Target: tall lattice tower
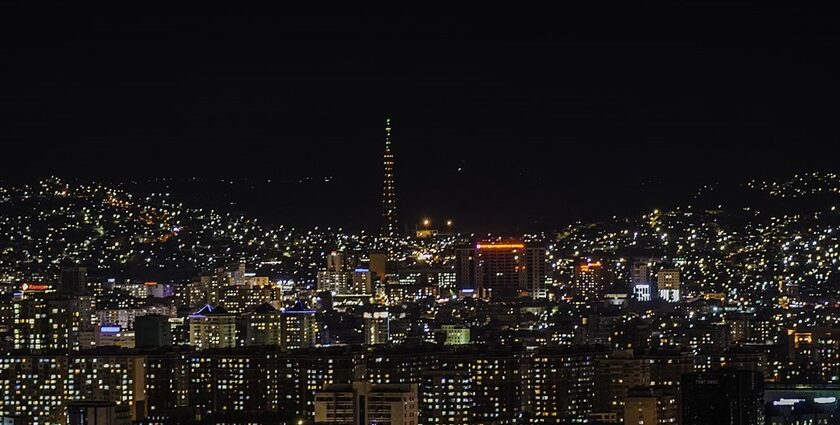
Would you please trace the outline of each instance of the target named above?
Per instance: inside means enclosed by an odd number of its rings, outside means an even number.
[[[383,221],[382,236],[392,238],[398,236],[396,210],[396,203],[394,171],[394,156],[391,150],[391,121],[387,117],[385,128],[384,174],[383,201]]]

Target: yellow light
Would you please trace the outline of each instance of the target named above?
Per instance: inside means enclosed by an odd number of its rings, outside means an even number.
[[[428,219],[424,219],[423,221],[423,225],[425,226],[429,226],[430,224],[430,220]]]
[[[524,249],[524,244],[518,243],[501,243],[497,244],[491,243],[480,243],[476,245],[476,249]]]
[[[451,227],[453,225],[453,221],[451,220],[447,220],[446,225]]]

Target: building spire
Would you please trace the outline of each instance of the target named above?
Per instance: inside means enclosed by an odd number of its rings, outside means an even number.
[[[383,196],[383,222],[382,237],[393,238],[397,236],[396,204],[394,174],[394,157],[391,150],[391,122],[390,118],[386,118],[385,129],[384,173]]]

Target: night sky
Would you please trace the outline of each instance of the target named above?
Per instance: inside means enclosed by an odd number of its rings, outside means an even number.
[[[142,8],[96,9],[2,6],[0,16],[0,138],[3,142],[1,178],[16,181],[46,176],[119,181],[166,177],[232,178],[269,185],[236,191],[253,214],[292,224],[375,228],[380,212],[382,129],[386,115],[393,119],[399,216],[405,224],[426,216],[455,219],[461,229],[506,232],[553,228],[574,219],[592,220],[681,203],[702,184],[831,168],[837,161],[830,148],[838,142],[838,115],[840,31],[836,17],[821,11],[691,2],[676,6],[652,5],[584,10],[541,10],[486,16],[475,13],[447,16],[439,10],[407,11],[395,16],[291,14],[282,10],[182,10]],[[308,177],[319,183],[295,183]]]

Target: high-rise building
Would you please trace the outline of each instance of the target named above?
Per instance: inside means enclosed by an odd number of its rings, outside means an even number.
[[[376,279],[383,283],[385,282],[387,271],[387,253],[380,251],[374,251],[369,254],[369,269],[373,274]]]
[[[333,251],[326,257],[326,268],[319,270],[316,277],[317,288],[319,292],[330,292],[333,294],[342,295],[352,293],[351,281],[351,277],[348,272],[346,259],[344,252]]]
[[[281,346],[284,350],[291,349],[311,347],[315,345],[317,334],[317,324],[315,316],[317,311],[307,308],[301,300],[297,300],[293,307],[286,309],[281,312],[281,336],[282,334]]]
[[[364,324],[364,338],[365,344],[371,345],[384,344],[388,344],[390,341],[389,314],[387,311],[377,311],[373,312],[365,312],[363,316]]]
[[[676,303],[681,301],[681,293],[680,270],[676,268],[662,268],[657,274],[657,285],[660,298],[668,302]]]
[[[587,421],[592,413],[595,395],[595,384],[594,379],[596,359],[605,353],[586,348],[570,349],[540,348],[531,358],[526,374],[528,403],[530,412],[533,416],[532,423],[570,423]]]
[[[478,424],[497,423],[514,423],[522,408],[523,385],[522,360],[521,353],[517,351],[508,349],[498,350],[489,350],[485,348],[481,348],[476,351],[468,352],[462,355],[470,370],[470,375],[473,381],[475,398],[472,413],[472,421],[465,422]]]
[[[335,384],[329,385],[315,394],[315,413],[314,418],[316,424],[363,424],[418,425],[419,419],[418,384],[372,384],[368,382],[357,381],[352,384]]]
[[[139,420],[145,418],[148,412],[146,403],[145,378],[145,356],[139,354],[106,348],[83,353],[68,359],[68,375],[66,383],[66,400],[80,401],[97,400],[113,402],[119,406],[126,407],[132,420]]]
[[[82,293],[86,291],[87,287],[87,269],[83,267],[64,268],[61,273],[60,285],[58,290],[62,292],[77,293]]]
[[[225,268],[219,267],[207,273],[200,275],[196,290],[205,293],[200,297],[193,297],[192,302],[194,303],[199,300],[202,300],[206,303],[212,305],[220,305],[223,300],[223,293],[224,289],[231,284],[231,279],[227,274]]]
[[[342,295],[350,293],[349,277],[346,271],[341,271],[319,270],[316,277],[317,289],[320,292],[329,292],[333,294]]]
[[[548,265],[547,261],[546,248],[542,246],[533,245],[529,244],[525,249],[522,266],[522,272],[524,275],[524,289],[530,298],[537,299],[545,299],[548,295],[547,279],[548,275],[547,271]]]
[[[624,400],[623,423],[637,425],[660,425],[677,424],[679,419],[679,412],[677,399],[673,391],[667,387],[635,387],[628,390],[628,395]]]
[[[763,378],[761,374],[752,371],[738,370],[723,370],[719,371],[683,374],[681,386],[683,425],[715,425],[720,424],[743,425],[757,425],[764,424],[764,399]]]
[[[455,262],[455,279],[456,289],[462,293],[473,293],[476,289],[476,275],[475,258],[476,252],[474,246],[461,246],[455,248],[456,261]]]
[[[135,347],[161,347],[173,345],[173,340],[168,316],[156,314],[141,316],[136,317],[134,321],[135,343]]]
[[[678,388],[681,383],[681,376],[694,370],[694,357],[692,353],[688,351],[670,350],[654,350],[644,354],[643,358],[650,362],[651,385],[656,386],[672,386]]]
[[[813,371],[822,380],[829,382],[836,381],[840,375],[840,328],[826,327],[804,327],[799,330],[788,330],[788,356],[801,371],[808,370]]]
[[[535,244],[529,245],[518,241],[480,242],[473,246],[456,248],[455,280],[459,294],[505,300],[525,295],[535,299],[547,298],[547,268],[545,247]]]
[[[352,285],[353,293],[358,294],[373,294],[373,282],[371,272],[369,269],[363,268],[355,268],[352,274]]]
[[[63,405],[66,399],[67,355],[7,355],[0,355],[0,417],[10,417],[23,418],[26,424],[66,423],[67,419]]]
[[[251,312],[244,314],[243,317],[245,324],[245,340],[244,342],[246,346],[281,345],[282,341],[281,325],[282,319],[281,312],[269,304],[264,303]]]
[[[604,266],[602,262],[589,259],[581,259],[575,266],[573,275],[572,288],[575,294],[586,299],[599,299],[603,297],[607,290],[609,285],[608,273],[604,270]]]
[[[382,236],[390,238],[394,238],[399,234],[397,221],[396,204],[394,167],[394,156],[391,149],[391,120],[386,118],[385,135],[385,148],[383,160],[384,164],[383,203],[383,223]]]
[[[168,416],[180,409],[184,411],[189,404],[190,365],[193,352],[161,351],[149,353],[146,358],[146,395],[149,413],[156,416]]]
[[[0,350],[4,350],[12,347],[13,342],[14,313],[13,302],[14,296],[11,294],[2,294],[0,297]]]
[[[156,298],[167,298],[175,295],[175,289],[176,285],[172,284],[166,284],[155,282],[145,282],[144,285],[146,288],[149,296]]]
[[[213,348],[227,348],[236,346],[236,316],[228,312],[221,307],[213,307],[208,304],[203,307],[198,311],[189,316],[190,344],[198,350]]]
[[[80,334],[84,316],[81,312],[80,298],[60,293],[48,293],[26,289],[14,297],[12,303],[14,325],[12,329],[13,345],[15,349],[28,350],[56,350],[63,351],[80,349]]]
[[[466,364],[444,364],[442,369],[425,372],[422,379],[421,412],[421,424],[465,424],[472,423],[474,404],[475,389],[472,377]]]
[[[496,299],[510,299],[519,296],[523,281],[522,269],[524,260],[525,245],[520,242],[480,242],[475,246],[476,290],[484,297]]]
[[[453,269],[445,269],[437,272],[437,285],[440,295],[443,296],[453,295],[457,293],[457,287],[456,274]]]
[[[434,368],[439,362],[436,349],[432,352],[408,349],[403,346],[378,346],[370,347],[363,360],[359,361],[357,370],[365,380],[374,383],[388,384],[393,383],[420,382],[422,375],[422,371]]]
[[[624,416],[624,400],[628,395],[629,390],[634,387],[650,385],[651,380],[650,369],[650,361],[646,358],[634,356],[633,350],[615,350],[604,356],[596,359],[595,374],[595,389],[596,397],[593,406],[594,412],[600,415],[606,422],[621,421]]]
[[[204,351],[187,356],[185,360],[189,361],[187,387],[187,405],[191,413],[190,420],[207,418],[211,412],[233,412],[240,415],[244,412],[277,412],[284,401],[280,393],[280,386],[285,385],[284,378],[290,376],[296,381],[306,386],[316,385],[308,382],[296,365],[283,361],[283,357],[278,347],[247,347],[222,350]],[[283,395],[291,398],[297,396],[302,388],[293,385],[285,388]],[[160,400],[156,394],[155,400]]]

